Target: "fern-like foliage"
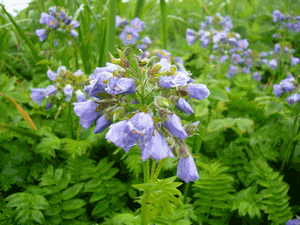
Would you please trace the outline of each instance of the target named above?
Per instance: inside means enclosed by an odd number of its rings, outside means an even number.
[[[226,172],[228,172],[229,168],[216,161],[216,162],[205,163],[201,162],[196,164],[200,167],[199,175],[199,179],[193,185],[193,189],[195,192],[194,197],[198,198],[197,199],[194,204],[196,207],[196,213],[199,217],[200,221],[206,222],[210,224],[224,224],[224,222],[230,212],[232,206],[233,194],[235,190],[233,186],[235,181],[234,177]],[[212,217],[208,220],[206,219]]]
[[[272,221],[272,225],[283,224],[292,218],[291,207],[289,207],[289,201],[290,197],[287,195],[289,188],[288,184],[283,181],[283,176],[278,172],[274,172],[272,168],[268,164],[266,160],[262,158],[258,158],[252,161],[244,168],[249,172],[248,179],[253,181],[253,183],[257,184],[259,189],[262,190],[256,195],[256,199],[260,204],[260,208],[266,213],[268,213],[268,219]],[[255,194],[254,191],[251,195]]]

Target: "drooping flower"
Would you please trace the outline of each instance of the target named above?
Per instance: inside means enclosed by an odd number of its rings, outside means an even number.
[[[259,72],[255,71],[257,72],[254,72],[253,77],[254,80],[261,81],[262,77]]]
[[[153,42],[151,40],[148,36],[142,39],[143,44],[148,45],[146,44],[150,44]]]
[[[184,140],[188,136],[186,132],[181,123],[180,118],[175,114],[171,114],[173,115],[169,116],[167,120],[163,124],[163,125],[166,129],[170,131],[170,132],[173,136],[182,139],[180,140]]]
[[[275,59],[271,59],[273,60],[270,60],[269,65],[268,63],[269,68],[273,69],[277,69],[277,61]]]
[[[294,220],[290,220],[285,224],[288,225],[300,225],[300,220],[298,219],[292,219]]]
[[[292,95],[288,97],[287,97],[285,101],[287,101],[289,105],[294,104],[295,104],[295,103],[300,101],[300,95],[297,93],[296,93]]]
[[[124,129],[127,123],[127,121],[125,120],[121,120],[123,121],[120,121],[111,125],[110,126],[108,131],[106,134],[105,138],[109,141],[113,142],[116,146],[124,149],[126,153],[127,152],[130,151],[129,150],[134,144],[133,145],[128,147],[127,145],[125,148],[125,140],[124,140],[126,135],[125,134]]]
[[[287,78],[283,80],[282,80],[280,84],[281,88],[283,91],[288,93],[292,91],[293,91],[294,87],[294,84],[291,82],[295,80],[294,78]]]
[[[186,90],[189,94],[189,97],[194,98],[199,100],[203,100],[203,99],[208,97],[210,95],[210,91],[208,89],[206,85],[202,84],[189,84],[186,89]]]
[[[78,90],[74,93],[76,93],[76,98],[77,102],[82,102],[86,101],[86,97],[85,94],[80,90]]]
[[[176,108],[182,111],[187,114],[193,114],[194,112],[194,111],[190,105],[185,99],[181,98],[179,98],[176,104]]]
[[[157,131],[155,129],[154,131],[154,136],[152,136],[149,142],[142,151],[141,155],[142,159],[142,161],[146,161],[149,158],[153,158],[154,160],[158,160],[166,158],[168,155],[170,158],[174,157],[174,156],[167,143],[163,135]]]
[[[168,89],[173,87],[184,86],[194,81],[193,79],[188,76],[188,72],[184,71],[177,71],[179,72],[175,75],[171,77],[167,76],[161,76],[159,79],[159,85],[164,88]]]
[[[134,28],[127,26],[123,29],[123,30],[121,34],[120,33],[119,37],[122,41],[124,45],[135,44],[137,41],[139,37],[139,35]]]
[[[106,120],[105,117],[105,115],[103,115],[96,121],[96,125],[93,132],[96,134],[97,133],[103,132],[106,128],[112,124],[113,123],[109,120]]]
[[[293,57],[291,60],[291,65],[292,67],[299,63],[300,61],[300,59],[297,57]]]
[[[37,105],[41,105],[42,101],[44,97],[43,91],[45,90],[42,88],[33,88],[35,89],[31,89],[31,93],[32,91],[30,98],[31,96],[31,100],[35,101],[39,104]]]
[[[280,85],[278,84],[274,84],[273,87],[273,93],[277,98],[281,96],[283,94],[283,90],[282,90]]]
[[[69,84],[67,84],[64,89],[64,91],[63,89],[65,96],[66,94],[66,99],[64,100],[68,102],[71,101],[73,92],[74,91],[73,87]]]
[[[70,31],[70,33],[73,37],[77,37],[78,36],[78,32],[73,29]]]
[[[118,27],[123,25],[127,25],[127,23],[128,23],[126,19],[123,20],[118,14],[116,17],[116,21],[115,28],[119,28]]]
[[[190,154],[188,157],[180,157],[177,167],[177,177],[181,179],[187,183],[191,181],[195,181],[199,179],[199,175],[193,158]]]
[[[39,41],[42,42],[48,37],[48,34],[46,33],[46,29],[39,29],[35,30],[36,35],[39,37]]]
[[[56,18],[44,12],[42,12],[41,15],[40,21],[39,19],[40,24],[46,24],[46,26],[53,28],[53,29],[57,27],[58,26],[58,22]]]
[[[73,103],[74,107],[74,111],[77,116],[80,117],[79,124],[86,129],[88,129],[96,120],[100,115],[99,112],[96,111],[98,105],[92,100],[90,100],[83,102]]]

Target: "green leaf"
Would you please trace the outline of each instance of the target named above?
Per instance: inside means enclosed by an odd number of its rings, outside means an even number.
[[[63,192],[62,191],[62,196],[63,200],[67,200],[72,198],[78,194],[81,190],[83,187],[84,183],[80,183],[78,184],[77,184],[67,189]]]
[[[51,204],[51,208],[50,206],[49,210],[46,210],[46,215],[51,216],[57,215],[61,213],[62,210],[60,205],[58,204]]]
[[[62,190],[66,188],[70,182],[71,178],[71,174],[69,173],[63,175],[63,179],[62,179],[55,185],[61,190]]]
[[[94,209],[93,208],[92,215],[95,215],[100,213],[106,210],[107,210],[107,209],[109,206],[109,202],[105,200],[99,202],[98,203]]]
[[[210,93],[209,98],[217,100],[225,101],[229,101],[229,99],[226,91],[222,89],[218,88],[213,88],[215,89],[210,89]]]
[[[83,213],[84,213],[86,209],[82,208],[79,208],[79,209],[67,211],[64,211],[62,214],[62,218],[65,219],[73,219],[77,217]]]
[[[57,182],[61,180],[63,173],[63,169],[56,169],[54,176],[55,181]]]
[[[34,195],[34,199],[32,203],[32,208],[35,209],[47,209],[49,207],[49,203],[48,202],[43,196],[39,195],[35,196]]]
[[[84,200],[80,199],[73,199],[71,200],[65,201],[62,205],[62,209],[67,210],[74,210],[79,208],[87,204],[86,203]]]
[[[33,219],[34,220],[39,223],[42,224],[44,224],[44,217],[41,211],[36,209],[33,209],[31,213],[31,215]]]
[[[104,192],[94,192],[90,200],[90,203],[98,201],[106,197],[107,194]]]
[[[283,108],[284,104],[283,102],[279,101],[269,101],[267,105],[265,107],[265,114],[266,116],[270,116],[270,115],[278,112]]]

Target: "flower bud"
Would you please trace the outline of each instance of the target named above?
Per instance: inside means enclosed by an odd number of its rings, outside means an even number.
[[[152,75],[157,74],[160,70],[162,67],[163,66],[159,64],[155,64],[154,66],[149,69],[149,74]]]
[[[156,101],[157,105],[161,107],[168,108],[169,107],[169,103],[168,99],[165,98],[161,96],[158,96],[156,99]]]

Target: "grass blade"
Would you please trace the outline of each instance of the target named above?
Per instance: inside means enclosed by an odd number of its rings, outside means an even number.
[[[106,37],[106,41],[105,56],[105,62],[108,62],[110,58],[108,52],[109,52],[113,53],[114,49],[115,28],[115,14],[116,0],[110,0],[108,7],[107,24]]]
[[[161,45],[163,49],[167,49],[167,13],[166,4],[165,0],[160,0],[161,17],[161,25],[162,23],[161,30],[161,35],[162,45]]]
[[[140,13],[143,7],[144,1],[145,0],[138,0],[136,4],[135,17],[139,17],[140,15]]]

